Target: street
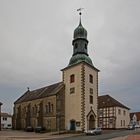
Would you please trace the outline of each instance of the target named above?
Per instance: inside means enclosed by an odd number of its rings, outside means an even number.
[[[139,134],[136,136],[140,136],[140,129],[138,130],[107,130],[103,131],[103,134],[101,135],[92,136],[88,136],[84,134],[76,134],[70,133],[62,134],[58,135],[58,132],[44,133],[27,132],[23,131],[11,130],[4,130],[0,131],[0,140],[20,140],[18,139],[23,140],[27,139],[34,140],[128,140],[123,136],[135,136],[132,134]],[[116,137],[120,137],[116,139],[111,139]],[[140,139],[136,139],[136,140],[140,140]],[[132,140],[135,138],[130,139]],[[119,138],[121,137],[123,137],[123,138]]]
[[[101,134],[103,135],[90,136],[92,135],[88,136],[84,135],[71,137],[63,138],[57,138],[60,140],[107,140],[117,137],[125,136],[137,133],[140,133],[140,130],[115,130],[105,133]]]

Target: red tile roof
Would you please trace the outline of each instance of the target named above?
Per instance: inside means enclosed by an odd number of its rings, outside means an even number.
[[[136,115],[137,119],[137,121],[140,121],[140,112],[134,112],[130,113],[130,118],[132,118],[134,114]]]

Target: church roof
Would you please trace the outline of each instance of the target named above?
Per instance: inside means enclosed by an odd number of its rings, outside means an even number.
[[[98,99],[98,108],[101,109],[99,108],[113,107],[120,107],[128,109],[130,109],[124,105],[110,96],[108,95],[101,95],[103,96],[99,96]]]
[[[23,102],[30,101],[37,99],[43,98],[45,97],[54,95],[58,93],[64,86],[63,82],[58,82],[60,83],[55,83],[55,84],[44,87],[31,91],[29,90],[24,93],[21,97],[17,99],[14,103],[15,104]]]
[[[78,26],[74,31],[73,39],[74,38],[75,39],[79,38],[83,38],[87,39],[87,33],[86,29],[82,26],[81,20],[81,18]]]
[[[92,61],[89,56],[88,56],[85,54],[75,54],[77,55],[72,56],[69,63],[69,66],[82,62],[85,62],[93,66]]]

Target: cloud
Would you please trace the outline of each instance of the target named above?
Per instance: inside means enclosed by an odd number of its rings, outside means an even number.
[[[11,111],[11,104],[26,91],[26,87],[28,86],[32,89],[38,88],[56,82],[61,81],[62,77],[60,70],[68,65],[69,60],[72,55],[72,43],[73,31],[77,26],[79,21],[79,17],[75,10],[80,7],[78,6],[84,7],[82,18],[83,26],[88,30],[89,50],[89,55],[93,61],[94,65],[102,71],[99,74],[99,88],[100,94],[110,93],[114,97],[134,110],[139,110],[138,105],[140,97],[138,93],[140,91],[139,87],[140,79],[139,73],[140,67],[139,61],[140,57],[140,39],[139,41],[140,31],[139,6],[140,2],[136,0],[135,1],[127,0],[122,1],[120,0],[115,1],[111,0],[105,1],[101,0],[87,1],[82,0],[76,1],[68,1],[60,0],[59,2],[55,0],[49,1],[37,1],[33,0],[25,1],[19,1],[15,0],[10,2],[5,0],[6,1],[0,1],[0,16],[1,20],[0,25],[0,81],[0,98],[4,104],[3,110],[7,111]],[[8,100],[9,104],[6,105]]]

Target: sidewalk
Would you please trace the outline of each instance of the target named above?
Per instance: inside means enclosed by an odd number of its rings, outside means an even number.
[[[111,139],[108,140],[127,140],[127,137],[129,136],[125,136],[123,137],[119,137]]]
[[[8,131],[4,130],[6,131],[0,131],[0,140],[26,140],[24,139],[28,140],[26,139],[33,140],[43,140],[52,139],[65,137],[69,137],[79,135],[77,134],[67,134],[59,135],[55,132],[47,133],[40,133],[30,132],[18,131],[14,130],[14,131],[12,130]]]
[[[130,136],[119,137],[111,139],[109,140],[140,140],[140,135],[128,135]]]
[[[140,135],[132,135],[128,136],[129,137],[125,140],[140,140]]]

